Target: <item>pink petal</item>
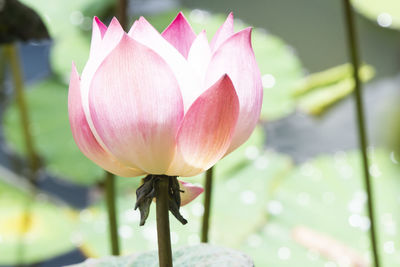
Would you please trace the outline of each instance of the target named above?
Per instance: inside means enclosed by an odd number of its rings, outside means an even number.
[[[107,30],[107,27],[102,23],[98,17],[94,17],[93,19],[92,28],[92,35],[90,53],[90,57],[92,57],[98,52],[98,48],[100,47],[101,42],[104,35]]]
[[[172,70],[179,84],[183,99],[185,111],[188,109],[193,102],[203,91],[199,80],[194,71],[180,52],[161,36],[156,29],[155,29],[142,17],[134,23],[128,34],[130,36],[135,40],[143,44],[153,50],[165,60]]]
[[[212,51],[214,51],[227,39],[234,34],[234,20],[233,13],[231,12],[224,23],[218,30],[214,36],[211,42],[211,47]]]
[[[173,176],[193,176],[202,172],[214,165],[226,152],[230,144],[233,132],[235,128],[238,116],[239,104],[236,92],[230,79],[226,74],[199,97],[193,104],[185,115],[177,136],[178,148],[174,160],[166,174]]]
[[[89,87],[92,80],[93,76],[98,68],[102,62],[106,57],[115,47],[119,43],[121,39],[124,34],[124,31],[116,18],[113,18],[108,28],[104,34],[103,38],[94,56],[90,57],[83,71],[81,79],[81,84],[82,104],[86,117],[87,122],[90,127],[92,132],[96,139],[102,147],[104,149],[109,152],[97,133],[96,129],[94,128],[92,120],[90,116],[89,107]]]
[[[258,121],[261,109],[263,92],[260,72],[257,65],[251,44],[251,28],[247,28],[235,34],[226,40],[214,53],[208,68],[208,72],[206,78],[208,86],[216,82],[222,74],[227,73],[232,80],[238,96],[240,104],[240,109],[239,116],[235,132],[228,153],[232,151],[243,143],[248,139],[255,127]]]
[[[163,31],[162,36],[171,44],[186,58],[187,58],[190,48],[196,36],[192,28],[182,13],[183,12],[179,12],[177,16],[169,26]]]
[[[190,49],[188,57],[188,61],[189,63],[196,72],[203,86],[208,65],[211,59],[211,51],[207,38],[205,31],[202,31],[197,37],[194,41]]]
[[[81,99],[79,75],[74,64],[73,63],[72,69],[69,90],[68,102],[69,118],[73,137],[76,143],[83,154],[104,169],[117,175],[125,177],[132,177],[144,174],[144,172],[138,169],[127,167],[119,162],[110,154],[103,150],[94,137],[87,122],[83,111]]]
[[[178,180],[179,184],[180,184],[180,188],[182,192],[180,193],[181,201],[181,206],[183,206],[189,203],[200,195],[204,190],[201,186],[197,186],[193,184],[185,182]]]
[[[164,60],[152,50],[132,39],[125,34],[121,41],[102,63],[94,76],[91,84],[89,98],[90,114],[99,136],[109,151],[125,164],[137,166],[147,173],[164,175],[174,156],[176,143],[175,138],[183,116],[183,105],[179,87],[172,72]]]

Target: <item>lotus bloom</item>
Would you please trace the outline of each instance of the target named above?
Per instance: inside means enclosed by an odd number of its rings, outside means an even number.
[[[160,174],[172,176],[194,176],[210,168],[220,159],[237,148],[249,138],[259,119],[262,101],[262,86],[260,73],[256,63],[251,44],[251,27],[235,33],[233,29],[233,14],[229,15],[209,44],[204,30],[196,35],[182,13],[179,13],[172,23],[160,34],[142,17],[135,22],[128,33],[124,31],[115,17],[107,28],[98,18],[94,18],[91,46],[89,59],[80,77],[73,65],[69,89],[69,117],[73,136],[79,148],[87,157],[106,170],[119,176],[130,177],[148,174]]]

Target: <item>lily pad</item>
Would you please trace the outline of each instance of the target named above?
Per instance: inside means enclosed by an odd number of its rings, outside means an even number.
[[[353,6],[362,14],[368,18],[374,21],[379,25],[383,27],[388,27],[399,30],[400,28],[400,2],[396,0],[382,0],[378,1],[372,0],[352,0]]]
[[[267,222],[254,231],[239,248],[251,255],[260,266],[324,266],[343,263],[350,260],[355,261],[370,262],[369,221],[366,215],[366,194],[363,188],[361,163],[360,154],[356,152],[339,152],[332,156],[322,156],[300,166],[283,181],[267,204]],[[369,155],[371,160],[370,169],[375,196],[375,204],[380,255],[383,266],[396,266],[400,264],[400,252],[394,248],[394,244],[400,237],[397,230],[400,222],[400,217],[398,213],[398,198],[400,191],[400,166],[390,159],[390,152],[382,150],[371,150]],[[339,248],[343,250],[343,254],[335,255],[334,251]]]
[[[88,159],[80,152],[73,139],[70,129],[68,118],[67,104],[68,92],[66,86],[62,83],[55,79],[51,79],[32,86],[26,93],[26,97],[31,123],[31,131],[39,154],[44,160],[47,169],[58,176],[80,184],[92,184],[102,179],[103,171]],[[19,113],[15,102],[6,111],[4,115],[4,133],[6,138],[15,150],[23,154],[25,153],[24,141],[20,124]]]
[[[183,247],[178,249],[173,252],[173,264],[178,267],[191,266],[226,267],[230,266],[245,267],[250,267],[254,265],[250,257],[241,252],[217,246],[205,244],[199,244],[199,245]],[[156,250],[151,252],[148,252],[119,257],[107,257],[99,259],[89,259],[82,263],[69,266],[72,267],[93,267],[112,266],[119,267],[117,266],[132,267],[155,267],[159,266],[158,257]]]
[[[69,210],[63,207],[56,206],[43,198],[35,198],[9,185],[0,182],[0,265],[30,264],[42,261],[57,256],[61,255],[73,249],[75,246],[71,241],[72,234],[74,227],[73,213]],[[26,224],[27,219],[31,223]]]

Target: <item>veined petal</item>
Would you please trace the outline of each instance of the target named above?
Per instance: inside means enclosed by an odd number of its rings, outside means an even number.
[[[179,12],[175,19],[172,22],[162,33],[162,37],[163,37],[171,44],[186,58],[187,58],[190,48],[193,42],[196,37],[196,35],[187,20],[181,12]]]
[[[215,164],[226,152],[230,144],[233,132],[235,128],[238,116],[239,108],[239,103],[237,95],[231,81],[226,74],[199,97],[193,104],[185,115],[179,130],[177,137],[177,151],[174,159],[166,174],[173,176],[193,176],[206,170]]]
[[[195,185],[190,183],[181,181],[182,180],[178,180],[180,186],[181,194],[180,192],[181,202],[181,206],[183,206],[189,203],[196,198],[202,193],[203,193],[204,189],[200,186]]]
[[[77,145],[83,154],[104,169],[119,176],[128,177],[132,177],[144,174],[143,170],[128,167],[119,162],[116,158],[104,151],[93,135],[87,122],[83,109],[81,99],[79,75],[74,64],[73,64],[69,88],[68,103],[69,117],[72,134]]]
[[[263,92],[260,72],[257,65],[251,44],[251,28],[247,28],[233,35],[224,42],[214,53],[210,62],[206,79],[208,86],[216,82],[222,74],[227,73],[232,80],[234,86],[238,96],[240,105],[240,109],[238,121],[232,141],[227,153],[231,152],[247,140],[258,122],[261,110]]]
[[[211,47],[212,51],[214,51],[227,39],[234,34],[234,19],[232,11],[228,16],[223,25],[218,29],[211,42]]]
[[[203,90],[197,77],[194,71],[180,52],[161,36],[156,29],[153,28],[150,23],[146,21],[142,16],[139,20],[134,23],[128,34],[130,36],[135,40],[143,44],[153,50],[165,60],[172,70],[179,84],[183,99],[185,112],[200,94],[201,94]]]
[[[93,19],[92,28],[92,35],[90,51],[90,57],[92,57],[97,54],[99,48],[103,37],[106,31],[107,31],[107,27],[95,16]]]
[[[93,125],[92,118],[90,117],[89,106],[89,89],[93,76],[100,65],[106,57],[115,47],[119,43],[121,39],[124,34],[124,31],[116,18],[114,17],[111,22],[104,35],[95,55],[92,57],[90,57],[82,73],[81,80],[81,87],[82,103],[83,109],[85,113],[87,122],[93,134],[103,149],[110,153],[99,136],[96,130]]]
[[[196,38],[193,43],[190,49],[188,56],[188,62],[196,72],[203,86],[208,65],[211,59],[211,50],[207,38],[205,31],[203,30]]]
[[[129,37],[125,34],[121,41],[102,63],[93,78],[90,88],[89,100],[90,114],[97,132],[109,151],[125,164],[137,166],[147,173],[164,175],[174,156],[176,143],[175,139],[178,129],[183,117],[183,104],[178,84],[172,72],[163,59],[152,50]]]

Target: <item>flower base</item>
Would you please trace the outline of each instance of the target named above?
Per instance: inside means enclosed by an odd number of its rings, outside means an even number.
[[[136,200],[135,211],[138,207],[141,215],[140,225],[143,226],[144,225],[149,214],[151,203],[155,197],[157,199],[160,193],[160,189],[159,184],[162,179],[168,179],[168,209],[182,224],[186,224],[187,222],[180,213],[181,199],[180,195],[181,191],[179,185],[179,183],[176,176],[158,175],[147,175],[143,180],[143,184],[136,190],[137,202]]]

